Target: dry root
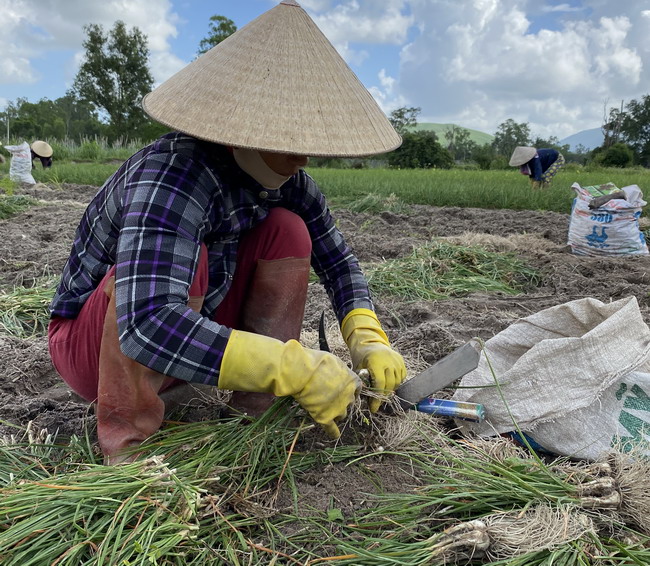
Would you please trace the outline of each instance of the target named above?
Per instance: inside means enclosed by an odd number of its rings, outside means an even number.
[[[596,532],[591,518],[574,507],[561,507],[555,508],[543,504],[530,509],[495,514],[476,520],[454,526],[433,538],[430,549],[433,559],[444,563],[465,561],[486,556],[492,561],[508,559],[535,551],[552,549],[583,537],[588,533]]]
[[[614,452],[608,456],[607,463],[611,466],[613,478],[616,484],[621,497],[621,503],[619,509],[619,513],[626,523],[631,524],[645,534],[650,535],[650,462],[640,454],[633,452],[628,453]]]
[[[577,491],[582,507],[595,510],[616,511],[624,522],[650,536],[650,463],[642,453],[613,451],[607,455],[605,461],[582,464],[565,464],[555,469],[564,474],[568,482],[577,486]]]
[[[407,411],[400,414],[396,412],[392,415],[375,416],[376,422],[381,423],[376,432],[376,442],[386,449],[397,450],[413,450],[424,453],[430,451],[442,433],[439,423],[429,415],[414,411]]]
[[[492,560],[496,560],[520,555],[535,551],[554,548],[581,538],[586,534],[595,532],[595,528],[591,518],[573,507],[562,507],[554,508],[544,504],[524,511],[496,514],[483,519],[486,524],[490,540],[488,555]]]

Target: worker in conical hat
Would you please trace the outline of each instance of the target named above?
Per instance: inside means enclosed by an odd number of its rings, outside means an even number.
[[[40,140],[36,140],[30,145],[32,162],[38,158],[43,168],[47,168],[51,167],[52,163],[53,148],[47,142]]]
[[[551,148],[545,148],[537,149],[533,147],[523,146],[518,146],[514,150],[509,162],[509,166],[519,167],[520,173],[529,176],[532,189],[546,188],[549,186],[552,179],[565,163],[565,159],[559,151]]]
[[[109,464],[133,459],[140,444],[161,426],[166,402],[186,384],[205,384],[232,391],[231,409],[254,416],[264,411],[277,396],[292,396],[333,439],[341,435],[337,423],[344,418],[362,387],[357,372],[368,368],[373,389],[389,394],[406,376],[404,361],[391,345],[376,315],[365,278],[356,259],[334,221],[321,191],[304,169],[310,156],[366,156],[391,151],[402,141],[371,96],[308,15],[294,0],[284,0],[172,76],[143,99],[144,110],[154,119],[174,130],[131,156],[103,186],[83,216],[52,304],[49,343],[54,366],[74,391],[96,405],[99,444]],[[311,267],[328,292],[354,367],[330,353],[304,348],[299,342]],[[373,399],[369,410],[378,411],[379,399]]]

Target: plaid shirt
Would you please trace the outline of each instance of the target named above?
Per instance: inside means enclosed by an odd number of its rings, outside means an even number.
[[[122,349],[127,356],[163,374],[188,381],[217,385],[222,357],[232,330],[212,321],[212,316],[229,289],[235,270],[239,236],[264,220],[272,207],[283,207],[296,213],[304,220],[312,239],[312,266],[327,290],[339,320],[355,308],[373,308],[366,281],[355,258],[334,223],[322,194],[311,177],[301,170],[277,191],[267,191],[239,168],[225,147],[176,133],[166,135],[129,158],[99,191],[85,212],[76,233],[72,249],[50,309],[52,316],[74,318],[110,268],[116,266],[116,297],[119,335]],[[188,290],[197,268],[201,241],[209,249],[209,285],[201,315],[187,308]]]

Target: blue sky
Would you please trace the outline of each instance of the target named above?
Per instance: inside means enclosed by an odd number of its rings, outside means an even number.
[[[507,118],[529,123],[533,135],[562,137],[602,125],[604,109],[650,93],[650,0],[539,0],[299,0],[386,112],[402,106],[421,106],[420,121],[451,123],[492,133]],[[0,0],[0,107],[21,96],[31,101],[62,96],[73,81],[83,53],[83,24],[96,23],[109,30],[118,18],[141,29],[149,38],[150,64],[156,82],[161,82],[193,59],[201,39],[207,35],[210,15],[228,16],[239,28],[276,4],[276,0]]]

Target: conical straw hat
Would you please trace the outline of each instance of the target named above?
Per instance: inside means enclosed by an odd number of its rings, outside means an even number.
[[[46,158],[52,156],[53,150],[51,146],[45,141],[37,140],[32,143],[30,147],[34,153],[40,157]]]
[[[390,151],[401,145],[401,139],[372,97],[305,11],[294,0],[285,0],[242,28],[161,84],[143,99],[144,110],[158,122],[198,138],[231,146],[302,155],[347,157],[371,155]]]
[[[515,149],[510,159],[509,164],[511,166],[520,166],[526,163],[532,159],[536,154],[536,149],[533,147],[519,146],[515,148]]]

